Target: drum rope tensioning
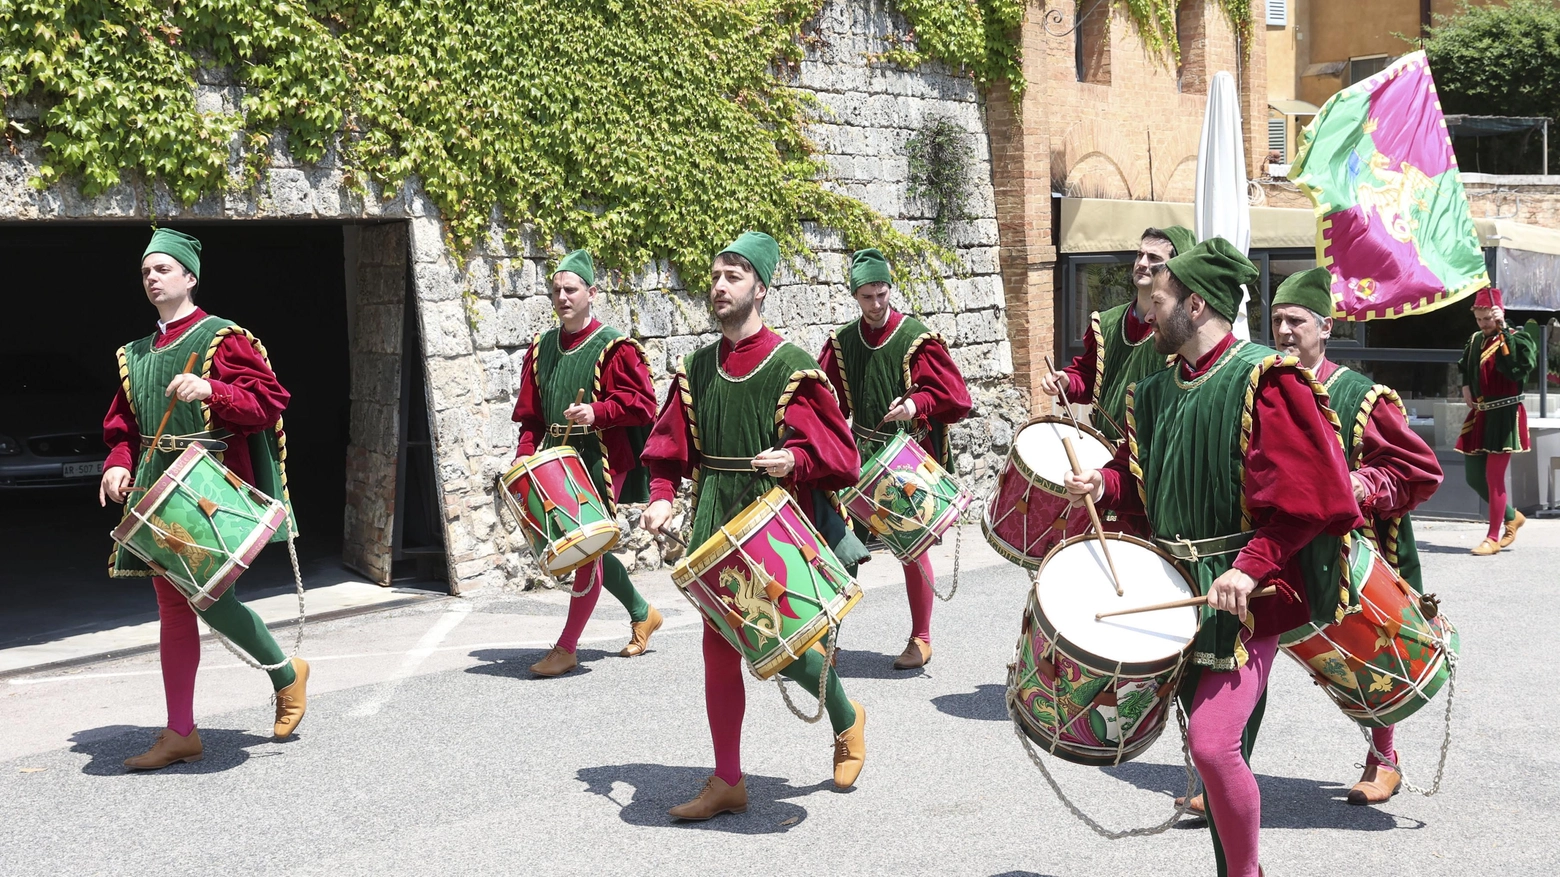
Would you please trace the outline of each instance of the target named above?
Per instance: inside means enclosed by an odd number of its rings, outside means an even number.
[[[1443,720],[1443,732],[1437,767],[1432,785],[1426,789],[1411,783],[1397,761],[1376,749],[1370,729],[1356,723],[1366,741],[1372,755],[1384,765],[1398,773],[1404,789],[1429,798],[1440,791],[1452,738],[1452,716],[1459,658],[1447,635],[1437,635],[1437,639],[1444,649],[1448,667],[1447,700]]]
[[[251,667],[268,672],[287,666],[300,652],[303,639],[306,619],[304,590],[299,563],[295,548],[295,537],[290,516],[287,521],[287,547],[291,565],[294,575],[298,607],[297,628],[292,653],[280,662],[269,665],[257,661],[242,651],[227,638],[208,624],[208,628],[218,641],[232,654]]]

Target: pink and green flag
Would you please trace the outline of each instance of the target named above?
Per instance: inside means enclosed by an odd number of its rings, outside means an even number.
[[[1356,320],[1386,319],[1435,310],[1490,285],[1484,259],[1425,53],[1417,51],[1401,58],[1381,72],[1332,96],[1304,132],[1289,176],[1311,197],[1318,220],[1317,262],[1331,271],[1335,316]]]

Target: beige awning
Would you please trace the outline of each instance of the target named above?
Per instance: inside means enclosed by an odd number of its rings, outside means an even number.
[[[1270,99],[1269,104],[1270,108],[1286,116],[1300,116],[1315,115],[1320,112],[1318,107],[1305,101],[1290,99]]]
[[[1481,245],[1487,247],[1498,247],[1560,256],[1560,231],[1510,220],[1496,219],[1475,219],[1475,227],[1480,237]]]
[[[1145,228],[1179,225],[1194,227],[1193,205],[1191,203],[1062,198],[1059,253],[1102,253],[1135,251]],[[1258,249],[1281,248],[1311,248],[1315,246],[1316,226],[1313,210],[1300,208],[1252,207],[1251,212],[1252,234],[1251,246]]]

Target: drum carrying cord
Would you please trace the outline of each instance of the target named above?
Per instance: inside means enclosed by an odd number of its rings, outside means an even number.
[[[303,638],[306,618],[304,589],[300,567],[294,544],[295,536],[292,526],[291,514],[286,518],[287,534],[287,546],[295,581],[298,606],[297,630],[292,654],[278,663],[269,665],[258,662],[231,643],[226,637],[207,624],[208,629],[229,652],[253,668],[269,672],[287,666],[300,651]]]
[[[786,705],[793,715],[809,724],[814,724],[820,721],[826,712],[826,698],[827,678],[835,657],[839,625],[839,620],[826,610],[830,624],[827,636],[828,640],[822,665],[817,696],[817,713],[809,717],[794,704],[785,685],[784,677],[778,673],[774,677]],[[749,671],[753,672],[750,665]]]
[[[1156,826],[1118,831],[1109,830],[1084,812],[1067,796],[1053,777],[1028,736],[1023,732],[1018,715],[1018,703],[1014,688],[1010,686],[1007,695],[1008,710],[1013,728],[1033,764],[1037,767],[1056,796],[1071,813],[1102,838],[1109,840],[1157,835],[1164,832],[1177,823],[1188,810],[1189,803],[1196,791],[1196,774],[1190,757],[1187,733],[1187,722],[1178,697],[1173,697],[1178,725],[1182,736],[1182,746],[1188,783],[1184,798],[1186,802],[1176,808],[1169,818]]]
[[[966,518],[974,519],[977,515],[972,515],[970,510],[977,504],[973,501],[959,517],[954,526],[956,531],[955,550],[955,561],[952,586],[946,596],[939,592],[936,587],[934,577],[930,584],[930,588],[937,599],[943,602],[951,601],[959,589],[962,552],[962,539]],[[981,503],[984,508],[984,501],[976,501]]]
[[[1376,749],[1370,730],[1362,725],[1358,726],[1372,755],[1389,768],[1398,772],[1403,789],[1428,797],[1438,794],[1441,786],[1451,741],[1451,720],[1456,687],[1457,670],[1459,659],[1446,637],[1439,637],[1449,668],[1449,677],[1447,681],[1447,701],[1444,716],[1444,728],[1438,763],[1433,783],[1428,790],[1410,783],[1398,763]],[[1363,769],[1364,765],[1356,765]]]

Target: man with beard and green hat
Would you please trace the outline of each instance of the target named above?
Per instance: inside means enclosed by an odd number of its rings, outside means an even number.
[[[727,508],[741,509],[778,484],[789,492],[850,570],[867,555],[834,506],[832,491],[855,485],[860,464],[848,424],[816,359],[764,326],[761,314],[780,255],[776,242],[767,234],[747,231],[714,258],[710,301],[723,337],[685,357],[641,456],[651,473],[651,502],[640,522],[652,533],[661,532],[671,520],[676,486],[686,478],[696,485],[689,545],[695,550],[726,523]],[[695,821],[746,810],[748,801],[740,754],[745,698],[742,655],[708,622],[703,633],[706,709],[715,755],[715,771],[695,798],[668,811],[675,818]],[[838,676],[818,650],[807,649],[780,672],[814,694],[826,671],[825,705],[833,732],[834,783],[841,788],[853,786],[864,762],[866,708],[848,699]],[[756,469],[771,477],[753,478]]]
[[[1176,355],[1171,367],[1143,378],[1127,392],[1123,442],[1111,464],[1063,479],[1070,495],[1091,495],[1105,507],[1144,515],[1155,543],[1179,561],[1208,599],[1193,646],[1192,668],[1182,684],[1182,698],[1189,706],[1188,745],[1205,787],[1219,875],[1258,876],[1259,790],[1245,756],[1247,723],[1264,693],[1281,634],[1306,622],[1333,623],[1345,608],[1348,592],[1341,580],[1349,532],[1361,523],[1333,413],[1326,407],[1327,395],[1295,357],[1237,339],[1231,331],[1244,285],[1256,283],[1258,272],[1242,254],[1222,238],[1214,238],[1176,256],[1155,272],[1149,319],[1158,353]],[[1279,593],[1252,599],[1254,590],[1273,584]]]
[[[877,249],[865,249],[853,254],[849,278],[854,300],[861,310],[861,317],[834,330],[818,359],[848,417],[863,465],[905,426],[927,453],[945,468],[950,468],[948,428],[968,414],[972,405],[966,384],[943,339],[915,317],[906,316],[891,306],[892,274],[884,255]],[[893,668],[903,670],[922,668],[932,658],[930,622],[933,606],[933,574],[930,555],[925,554],[903,567],[911,618],[911,634],[903,653],[893,661]],[[865,540],[869,531],[857,524],[856,535]]]
[[[592,254],[582,248],[563,256],[551,278],[552,305],[561,325],[538,335],[525,355],[512,420],[520,424],[516,460],[570,440],[611,514],[619,503],[648,501],[648,474],[638,460],[657,406],[646,353],[640,343],[593,317],[592,306],[598,293]],[[622,562],[609,552],[576,572],[566,624],[555,646],[529,669],[538,676],[557,677],[577,668],[576,647],[603,588],[610,592],[630,614],[630,640],[618,654],[626,658],[642,654],[664,619],[635,589]]]
[[[270,541],[286,540],[295,530],[284,467],[285,441],[281,415],[291,397],[278,381],[259,338],[234,323],[206,313],[193,301],[200,281],[200,241],[173,229],[157,229],[140,263],[144,293],[158,312],[157,331],[118,350],[120,386],[104,422],[104,439],[109,448],[100,487],[100,502],[128,503],[155,481],[190,445],[201,444],[235,476],[287,504],[287,522]],[[111,577],[152,577],[160,618],[159,651],[169,721],[149,750],[124,762],[130,770],[158,769],[173,763],[200,761],[204,751],[194,719],[193,696],[201,649],[196,615],[263,666],[276,692],[275,737],[290,737],[305,713],[309,664],[300,658],[288,658],[257,614],[238,600],[234,586],[206,609],[195,609],[180,590],[130,552],[116,547],[109,562]],[[170,400],[176,400],[159,442],[151,442]],[[193,353],[197,370],[183,373]]]
[[[1112,442],[1121,440],[1127,388],[1145,376],[1164,369],[1167,360],[1148,343],[1154,330],[1148,321],[1154,269],[1180,253],[1188,252],[1196,243],[1193,231],[1180,225],[1162,229],[1150,227],[1143,232],[1132,266],[1132,279],[1136,294],[1133,300],[1108,309],[1091,313],[1089,330],[1083,335],[1084,351],[1059,373],[1047,373],[1039,385],[1044,394],[1059,398],[1064,392],[1068,403],[1091,406],[1090,423]]]

